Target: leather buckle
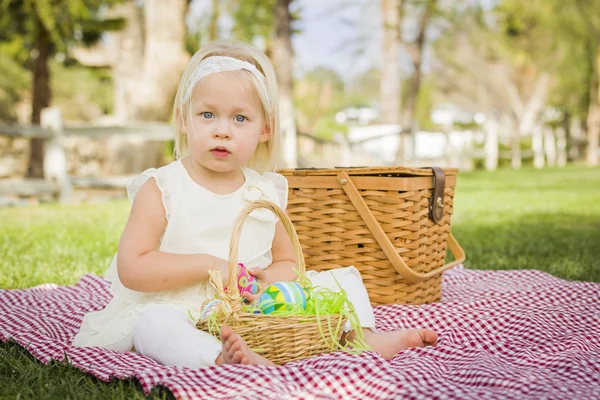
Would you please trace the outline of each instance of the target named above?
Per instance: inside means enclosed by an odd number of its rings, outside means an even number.
[[[442,220],[444,208],[444,200],[445,178],[444,170],[439,167],[429,167],[433,172],[433,195],[429,202],[429,215],[432,220],[436,223],[438,223]]]

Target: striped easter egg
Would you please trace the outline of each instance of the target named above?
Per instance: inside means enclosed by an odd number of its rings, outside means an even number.
[[[304,309],[306,308],[306,304],[310,296],[307,290],[297,282],[276,282],[267,287],[261,295],[258,301],[260,309],[265,315],[281,309],[289,310],[293,308],[292,306],[298,304]]]

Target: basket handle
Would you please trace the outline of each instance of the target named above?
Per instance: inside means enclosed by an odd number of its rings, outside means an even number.
[[[338,181],[372,234],[384,253],[401,276],[409,283],[416,283],[432,277],[465,261],[465,253],[451,233],[449,234],[448,243],[448,247],[456,260],[427,273],[420,273],[412,270],[398,253],[367,205],[349,176],[345,171],[337,175]]]
[[[237,283],[237,276],[238,252],[239,242],[244,221],[250,213],[258,209],[264,208],[269,210],[275,214],[281,221],[286,231],[292,242],[294,250],[296,262],[300,273],[305,275],[306,269],[302,248],[295,229],[289,217],[280,207],[273,203],[265,200],[259,200],[250,203],[242,210],[235,221],[230,241],[229,258],[228,257],[229,267],[229,283],[228,287],[234,292],[229,295],[234,293],[239,296],[239,289]]]

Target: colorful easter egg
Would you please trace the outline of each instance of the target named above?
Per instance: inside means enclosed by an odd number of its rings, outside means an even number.
[[[200,319],[205,319],[209,316],[215,311],[216,311],[221,302],[221,300],[217,299],[210,299],[212,300],[207,300],[202,303],[201,308],[201,312]]]
[[[306,304],[310,296],[307,290],[297,282],[276,282],[266,288],[259,298],[258,303],[260,309],[265,315],[281,309],[288,310],[292,309],[295,305],[299,305],[303,308],[306,309]]]
[[[238,287],[240,294],[247,293],[256,294],[259,289],[257,278],[249,273],[246,267],[241,263],[239,263],[240,269],[238,276]]]
[[[212,314],[217,313],[221,315],[229,315],[232,313],[232,309],[231,305],[227,302],[223,302],[222,300],[213,298],[214,299],[208,299],[202,302],[200,309],[200,320],[205,319],[211,316]]]

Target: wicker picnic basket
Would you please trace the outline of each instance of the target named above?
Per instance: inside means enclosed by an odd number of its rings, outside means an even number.
[[[442,272],[464,261],[466,255],[450,232],[450,226],[457,169],[425,168],[380,167],[376,168],[291,169],[278,171],[288,179],[289,188],[287,212],[295,227],[305,255],[306,269],[318,271],[353,265],[359,270],[369,294],[372,305],[399,304],[422,304],[440,301]],[[453,255],[454,261],[446,264],[447,248]]]
[[[225,291],[219,274],[215,276],[219,279],[211,279],[211,283],[216,287],[218,297],[223,301],[228,303],[231,311],[228,315],[220,314],[218,318],[218,326],[225,324],[231,326],[234,331],[242,337],[250,348],[276,364],[280,365],[289,362],[337,350],[347,318],[341,315],[310,316],[258,314],[247,313],[242,311],[242,298],[238,289],[236,271],[238,256],[238,246],[242,228],[245,219],[252,211],[262,208],[270,209],[281,220],[294,246],[295,257],[299,272],[303,275],[306,271],[302,249],[294,227],[284,211],[276,205],[268,201],[260,200],[251,203],[244,208],[236,220],[230,242],[229,265],[230,278]],[[197,327],[212,334],[218,338],[219,333],[210,329],[208,319],[197,321]]]

